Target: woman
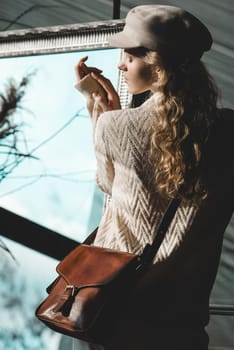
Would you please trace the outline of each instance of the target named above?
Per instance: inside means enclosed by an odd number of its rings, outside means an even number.
[[[130,94],[139,94],[151,90],[152,96],[139,107],[121,110],[119,98],[110,81],[104,77],[99,69],[86,66],[87,57],[81,59],[76,66],[77,87],[87,98],[87,106],[93,122],[94,140],[97,162],[97,182],[102,191],[112,197],[103,215],[94,243],[99,246],[136,253],[141,253],[145,244],[152,241],[160,220],[170,199],[177,196],[182,200],[156,257],[152,268],[134,291],[128,310],[117,324],[112,334],[108,334],[104,347],[86,344],[88,348],[139,350],[150,349],[170,350],[174,349],[203,350],[208,348],[208,337],[205,331],[209,318],[209,297],[216,273],[222,245],[223,234],[233,212],[233,168],[230,151],[233,147],[228,136],[231,111],[217,109],[217,91],[214,83],[200,59],[205,51],[209,50],[212,44],[212,38],[207,28],[196,18],[184,10],[172,6],[147,5],[134,7],[127,15],[124,30],[110,38],[111,46],[125,49],[118,69],[123,71]]]

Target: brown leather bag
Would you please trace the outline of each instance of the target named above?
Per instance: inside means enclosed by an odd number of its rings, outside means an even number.
[[[127,298],[131,295],[130,291],[152,261],[164,237],[170,223],[179,204],[178,200],[174,199],[171,202],[160,224],[153,242],[151,245],[148,244],[141,255],[137,255],[83,244],[77,247],[62,260],[58,265],[56,269],[59,276],[47,289],[49,295],[39,306],[36,311],[36,316],[50,328],[60,333],[80,339],[96,343],[104,343],[107,332],[111,331],[118,314],[122,312]]]

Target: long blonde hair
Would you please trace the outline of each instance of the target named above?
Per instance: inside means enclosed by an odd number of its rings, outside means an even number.
[[[199,59],[192,61],[188,61],[180,65],[174,65],[167,62],[156,52],[149,51],[144,54],[144,59],[152,65],[152,74],[158,77],[152,87],[157,93],[155,109],[156,122],[153,131],[151,141],[151,153],[152,159],[155,165],[155,185],[158,192],[165,197],[172,197],[179,193],[184,200],[191,200],[198,202],[207,196],[207,190],[202,180],[200,169],[204,147],[209,135],[209,130],[211,125],[217,114],[217,106],[218,90],[213,80],[203,64]],[[155,74],[157,68],[160,74]]]

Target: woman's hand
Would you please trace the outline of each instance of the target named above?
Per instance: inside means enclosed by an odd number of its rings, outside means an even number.
[[[81,58],[78,62],[75,67],[75,73],[77,82],[78,82],[82,79],[87,75],[93,72],[96,73],[100,74],[103,71],[95,67],[89,67],[85,64],[86,60],[87,62],[88,56],[84,56],[86,57]]]
[[[96,101],[101,108],[103,112],[106,111],[117,109],[121,108],[119,96],[118,95],[110,80],[101,75],[102,72],[103,71],[95,67],[90,67],[85,64],[89,56],[85,56],[79,60],[75,67],[75,73],[77,82],[78,82],[86,76],[86,75],[91,74],[92,78],[95,79],[100,86],[100,88],[104,90],[103,94],[95,93],[92,94],[93,99]]]
[[[98,104],[102,108],[103,112],[112,110],[121,109],[120,100],[118,94],[115,89],[110,80],[101,75],[99,72],[92,72],[91,75],[98,83],[102,86],[106,93],[106,97],[105,98],[97,93],[93,93],[93,97]]]

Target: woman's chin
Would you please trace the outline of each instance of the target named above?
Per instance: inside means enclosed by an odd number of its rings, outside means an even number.
[[[128,85],[128,92],[133,95],[138,94],[141,92],[137,92],[139,91],[133,88],[130,88]]]

